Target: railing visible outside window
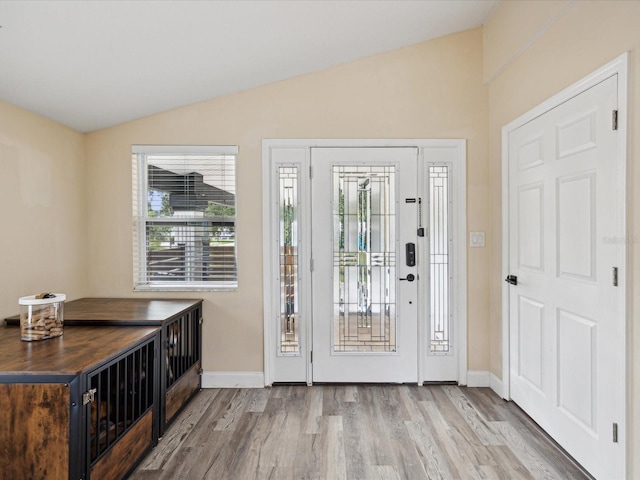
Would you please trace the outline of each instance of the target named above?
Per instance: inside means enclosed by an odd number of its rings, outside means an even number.
[[[203,146],[132,146],[132,157],[134,240],[134,288],[140,290],[187,290],[237,288],[236,209],[236,167],[237,147]]]

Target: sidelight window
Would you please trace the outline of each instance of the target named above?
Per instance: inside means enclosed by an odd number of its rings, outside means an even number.
[[[299,286],[298,275],[299,259],[298,234],[299,194],[298,190],[299,178],[297,166],[283,166],[278,168],[279,194],[279,242],[280,276],[280,321],[279,325],[280,339],[279,350],[281,354],[300,354],[299,317]]]
[[[449,353],[451,345],[451,323],[452,319],[451,300],[451,281],[450,254],[452,241],[450,217],[451,213],[450,183],[449,166],[445,165],[430,165],[428,169],[429,207],[429,229],[430,233],[429,252],[430,274],[430,353]]]

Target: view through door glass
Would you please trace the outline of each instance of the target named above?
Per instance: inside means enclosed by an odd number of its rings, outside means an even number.
[[[339,352],[396,351],[396,293],[395,289],[396,263],[395,225],[396,221],[395,194],[396,169],[392,166],[354,166],[334,165],[332,169],[333,197],[333,256],[334,270],[333,274],[334,304],[332,351]]]

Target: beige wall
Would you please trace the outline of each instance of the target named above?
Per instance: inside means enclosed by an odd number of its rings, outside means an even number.
[[[0,247],[2,263],[2,276],[0,282],[0,319],[19,313],[18,297],[46,291],[64,292],[71,299],[86,295],[85,189],[84,136],[66,127],[0,101],[0,203],[3,207]]]
[[[561,90],[604,65],[626,51],[630,52],[629,86],[628,163],[628,229],[631,239],[640,238],[640,198],[637,191],[640,180],[640,171],[635,164],[640,149],[640,133],[638,129],[640,114],[640,65],[637,58],[640,53],[640,1],[578,1],[547,29],[543,28],[552,11],[562,12],[565,2],[502,2],[484,29],[484,35],[493,39],[486,42],[485,59],[501,59],[492,63],[485,60],[485,78],[491,78],[504,63],[508,63],[503,70],[489,85],[490,129],[489,138],[490,158],[489,175],[491,187],[490,205],[491,213],[491,297],[490,301],[491,369],[494,374],[501,376],[501,224],[501,127],[513,120]],[[630,398],[631,412],[629,416],[631,440],[629,454],[633,469],[629,478],[640,478],[640,444],[640,409],[636,405],[640,396],[640,330],[635,325],[640,299],[640,282],[634,282],[640,268],[640,256],[637,251],[637,242],[632,242],[629,249],[630,301],[628,336],[630,340],[631,354],[629,361],[631,379]],[[518,58],[511,58],[512,52],[516,52],[529,43],[530,47]],[[532,31],[530,23],[531,19],[537,19],[538,31]],[[521,35],[512,34],[522,27]],[[495,39],[509,40],[508,45]]]
[[[548,28],[571,8],[575,5],[575,0],[557,0],[533,1],[522,0],[518,1],[502,1],[494,11],[483,29],[483,78],[484,82],[490,82],[505,69]]]
[[[488,117],[486,88],[482,83],[482,30],[475,29],[319,72],[149,117],[87,135],[87,178],[90,188],[87,196],[89,249],[104,253],[92,259],[88,287],[90,295],[143,296],[132,292],[132,268],[130,154],[132,144],[207,144],[238,145],[238,223],[239,287],[236,292],[208,292],[179,295],[204,298],[204,371],[263,371],[261,143],[264,138],[464,138],[468,140],[468,227],[472,230],[486,230],[488,225],[487,126]],[[469,252],[469,367],[474,370],[487,370],[489,365],[487,249],[474,249]],[[153,296],[179,296],[165,293]]]

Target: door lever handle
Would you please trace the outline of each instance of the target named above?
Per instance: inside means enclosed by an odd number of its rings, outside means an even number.
[[[508,283],[512,285],[518,285],[518,281],[517,276],[513,275],[508,275],[505,280]]]
[[[415,275],[413,274],[408,274],[406,278],[399,278],[400,281],[405,281],[413,282],[415,279]]]

